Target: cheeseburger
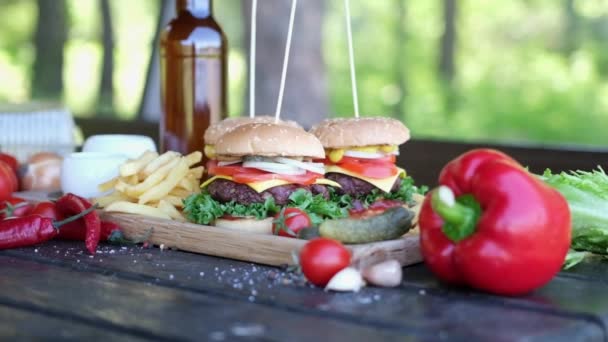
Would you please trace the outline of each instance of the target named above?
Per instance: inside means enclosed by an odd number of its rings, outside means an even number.
[[[412,195],[420,190],[413,185],[413,180],[406,176],[405,171],[395,165],[396,157],[399,153],[399,146],[409,140],[410,136],[409,129],[401,122],[392,118],[376,117],[337,119],[325,120],[311,129],[311,133],[315,135],[321,142],[325,149],[326,178],[340,184],[336,191],[342,195],[348,195],[353,201],[354,210],[377,209],[384,209],[388,207],[406,204],[412,204]]]
[[[324,164],[312,160],[325,158],[323,145],[314,135],[294,126],[269,123],[248,123],[235,128],[218,138],[214,145],[215,159],[207,164],[210,178],[201,185],[202,193],[187,199],[185,209],[190,219],[198,223],[263,233],[272,233],[272,216],[280,211],[281,207],[290,205],[294,206],[292,195],[296,192],[307,194],[323,201],[331,196],[326,186],[338,186],[338,184],[324,178]]]
[[[208,159],[215,159],[215,145],[220,137],[225,134],[242,125],[253,123],[274,123],[276,119],[272,116],[258,116],[254,117],[242,117],[228,118],[210,126],[204,133],[204,141],[205,143],[204,152]],[[284,121],[280,120],[279,124],[301,128],[299,124],[293,121]]]

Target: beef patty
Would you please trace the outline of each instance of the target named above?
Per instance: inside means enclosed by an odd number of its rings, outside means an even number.
[[[290,195],[295,191],[302,188],[311,192],[315,195],[322,194],[325,198],[329,198],[329,193],[325,186],[316,184],[306,186],[291,184],[274,187],[260,193],[254,190],[246,184],[240,184],[229,180],[221,179],[217,179],[206,187],[212,197],[216,200],[223,203],[233,201],[246,205],[254,203],[264,203],[268,197],[274,197],[276,205],[288,205]]]
[[[361,197],[366,195],[370,193],[373,189],[378,189],[377,187],[363,180],[346,175],[338,173],[327,173],[325,177],[340,184],[341,188],[336,189],[339,194],[347,194],[355,198]],[[401,178],[397,178],[391,190],[392,191],[398,190],[401,184]]]

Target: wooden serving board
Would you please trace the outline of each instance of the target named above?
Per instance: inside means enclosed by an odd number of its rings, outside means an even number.
[[[151,233],[147,241],[158,246],[163,245],[167,248],[176,248],[180,250],[209,255],[275,266],[294,264],[292,253],[298,251],[307,241],[277,236],[251,233],[190,223],[185,223],[138,215],[100,211],[101,219],[116,223],[122,228],[127,238],[136,239]],[[388,259],[396,259],[404,266],[418,263],[422,261],[419,243],[419,236],[416,229],[399,239],[356,245],[347,245],[353,256],[353,266],[361,268]],[[49,194],[33,192],[15,194],[29,201],[40,201],[49,200]]]
[[[288,264],[293,264],[292,252],[298,251],[307,241],[271,235],[250,233],[227,229],[189,223],[185,223],[136,215],[101,211],[102,220],[111,221],[121,226],[126,236],[133,239],[151,232],[148,241],[156,245],[161,245],[186,251],[276,266]],[[388,259],[396,259],[403,265],[411,265],[422,261],[419,245],[419,237],[417,233],[410,233],[399,239],[365,244],[346,246],[353,252],[353,264],[357,267],[364,267],[371,264]]]

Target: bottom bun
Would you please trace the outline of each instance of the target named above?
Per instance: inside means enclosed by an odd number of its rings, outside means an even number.
[[[248,232],[252,233],[265,234],[272,234],[272,230],[273,218],[267,218],[262,220],[252,219],[235,219],[237,220],[217,219],[214,225],[217,227]]]

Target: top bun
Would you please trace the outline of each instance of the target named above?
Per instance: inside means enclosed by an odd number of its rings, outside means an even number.
[[[274,116],[257,116],[253,118],[247,117],[242,117],[228,118],[210,126],[204,133],[204,138],[205,144],[211,145],[215,145],[219,138],[226,133],[244,124],[257,123],[274,123],[275,119]],[[280,120],[279,124],[302,128],[299,124],[294,121],[284,121]]]
[[[409,140],[410,136],[409,129],[400,121],[392,118],[382,117],[366,117],[364,118],[349,118],[329,119],[322,122],[312,128],[310,132],[319,138],[325,148],[335,148],[354,147],[376,145],[399,145],[404,143]]]
[[[279,156],[286,157],[295,157],[324,158],[325,154],[322,144],[314,135],[307,132],[304,129],[291,126],[271,123],[251,123],[240,126],[221,136],[215,144],[216,154],[220,157],[238,157],[254,155],[259,156],[275,157]]]

